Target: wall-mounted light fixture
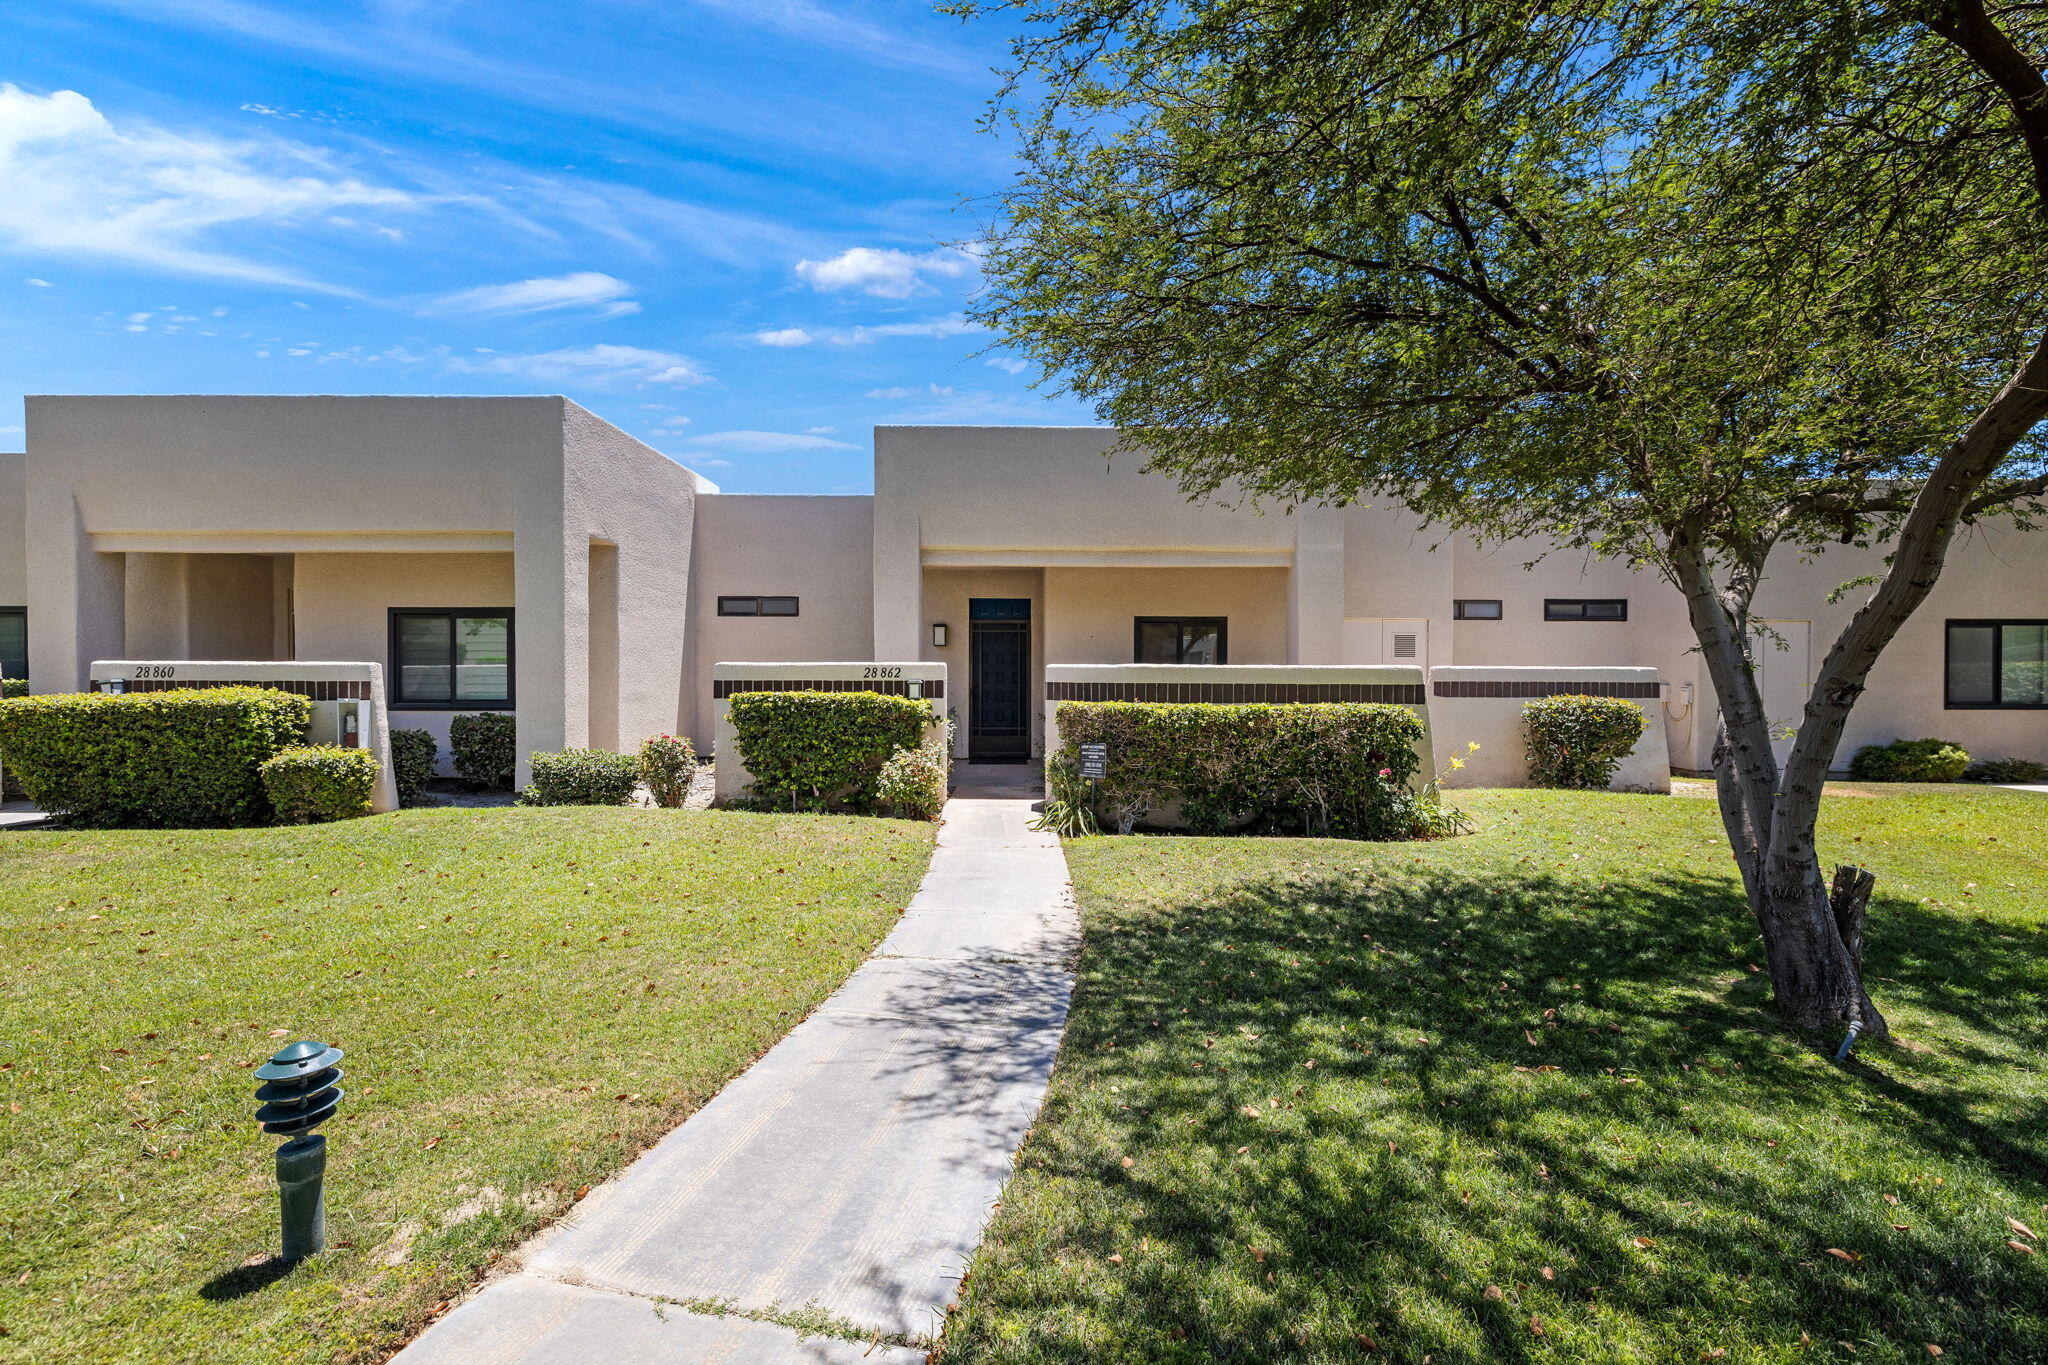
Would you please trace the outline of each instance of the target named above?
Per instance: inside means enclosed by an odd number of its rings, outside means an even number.
[[[933,623],[931,627],[931,642],[934,648],[943,648],[947,646],[949,634],[947,623]]]
[[[909,698],[917,700],[923,699],[925,695],[924,680],[914,678],[907,681],[906,691]]]
[[[98,680],[96,684],[96,690],[104,694],[120,695],[125,693],[127,689],[126,679],[118,678]]]

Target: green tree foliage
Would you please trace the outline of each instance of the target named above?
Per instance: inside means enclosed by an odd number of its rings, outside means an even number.
[[[1715,758],[1724,822],[1765,936],[1778,1002],[1801,1025],[1847,1018],[1885,1030],[1861,983],[1856,906],[1833,907],[1812,843],[1821,784],[1871,665],[1932,587],[1957,528],[1983,516],[2038,514],[2048,474],[2036,429],[2048,405],[2048,90],[2040,77],[2048,10],[1957,0],[1907,4],[1772,0],[1687,3],[1202,0],[1177,6],[1117,0],[965,0],[956,10],[1020,15],[1013,78],[997,106],[1019,133],[1023,169],[986,234],[989,279],[977,316],[1124,431],[1124,444],[1194,494],[1294,502],[1397,498],[1436,523],[1491,540],[1534,534],[1655,569],[1683,592],[1724,723]],[[1891,560],[1823,661],[1789,760],[1777,763],[1749,652],[1749,604],[1773,557],[1806,556],[1832,543],[1887,544]]]

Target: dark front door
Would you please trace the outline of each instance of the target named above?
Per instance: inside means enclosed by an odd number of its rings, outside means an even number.
[[[1016,762],[1030,757],[1029,665],[1030,653],[1030,599],[971,599],[970,604],[970,671],[969,760],[975,762]]]

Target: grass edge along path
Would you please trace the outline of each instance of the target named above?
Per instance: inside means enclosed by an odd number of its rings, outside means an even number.
[[[894,924],[920,880],[935,837],[926,823],[742,813],[560,809],[417,811],[314,828],[195,832],[12,832],[0,838],[0,1361],[356,1361],[382,1358],[511,1249],[703,1104],[829,995]],[[273,1142],[253,1130],[250,1066],[285,1040],[304,1036],[344,1046],[347,1099],[329,1126],[329,1252],[285,1275],[250,1261],[276,1249]]]
[[[2037,794],[1944,788],[1844,789],[1825,803],[1823,851],[1879,872],[1870,951],[1874,981],[1903,1039],[1840,1067],[1775,1021],[1712,801],[1529,791],[1457,792],[1480,831],[1431,845],[1171,838],[1095,838],[1068,846],[1086,934],[1072,1016],[1050,1094],[943,1338],[944,1365],[1043,1362],[1694,1362],[2043,1361],[2048,1341],[2048,1186],[2040,1117],[2048,1100],[2048,807]]]

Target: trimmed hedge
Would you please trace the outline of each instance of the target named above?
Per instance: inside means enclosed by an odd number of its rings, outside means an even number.
[[[1850,777],[1856,780],[1879,782],[1952,782],[1961,779],[1970,764],[1970,754],[1961,746],[1945,740],[1927,738],[1914,740],[1900,740],[1884,745],[1868,745],[1858,750],[1850,765]]]
[[[283,750],[262,764],[259,772],[280,824],[312,824],[368,815],[379,774],[379,765],[370,751],[329,746],[300,746]]]
[[[1971,764],[1962,775],[1963,781],[1999,784],[2036,784],[2048,782],[2048,764],[2020,758],[1987,759]]]
[[[638,758],[640,780],[646,783],[657,808],[681,809],[684,805],[698,764],[693,747],[687,738],[664,735],[643,741]]]
[[[517,762],[516,717],[511,713],[491,712],[455,716],[450,723],[450,742],[453,766],[458,776],[481,788],[489,790],[510,790],[513,785]]]
[[[532,806],[618,806],[633,798],[639,775],[639,762],[636,756],[598,750],[571,749],[556,753],[536,753],[531,756],[532,784],[521,794],[520,803]]]
[[[870,692],[791,691],[736,694],[729,711],[740,761],[752,776],[754,796],[779,808],[873,810],[877,801],[877,783],[883,766],[897,749],[918,747],[935,718],[925,701]]]
[[[29,684],[27,679],[17,678],[0,678],[0,699],[9,699],[29,696]]]
[[[1101,743],[1108,747],[1107,775],[1094,792],[1096,807],[1121,833],[1177,804],[1180,821],[1199,834],[1243,827],[1250,832],[1302,834],[1382,840],[1410,838],[1428,826],[1421,808],[1432,800],[1410,788],[1422,762],[1414,747],[1427,736],[1423,723],[1409,708],[1388,704],[1330,703],[1297,705],[1065,702],[1055,712],[1062,746],[1048,760],[1061,787],[1074,791],[1081,743]]]
[[[84,827],[204,828],[269,824],[274,814],[259,771],[271,757],[302,742],[312,707],[306,697],[248,686],[144,693],[42,695],[0,701],[0,752],[32,801],[74,825]]]
[[[1572,694],[1539,698],[1522,708],[1530,780],[1539,787],[1571,789],[1606,789],[1618,764],[1630,753],[1648,724],[1642,708],[1629,700]]]
[[[437,740],[429,730],[407,728],[391,730],[389,736],[397,795],[401,806],[419,805],[425,783],[433,777],[438,763],[439,752]]]

